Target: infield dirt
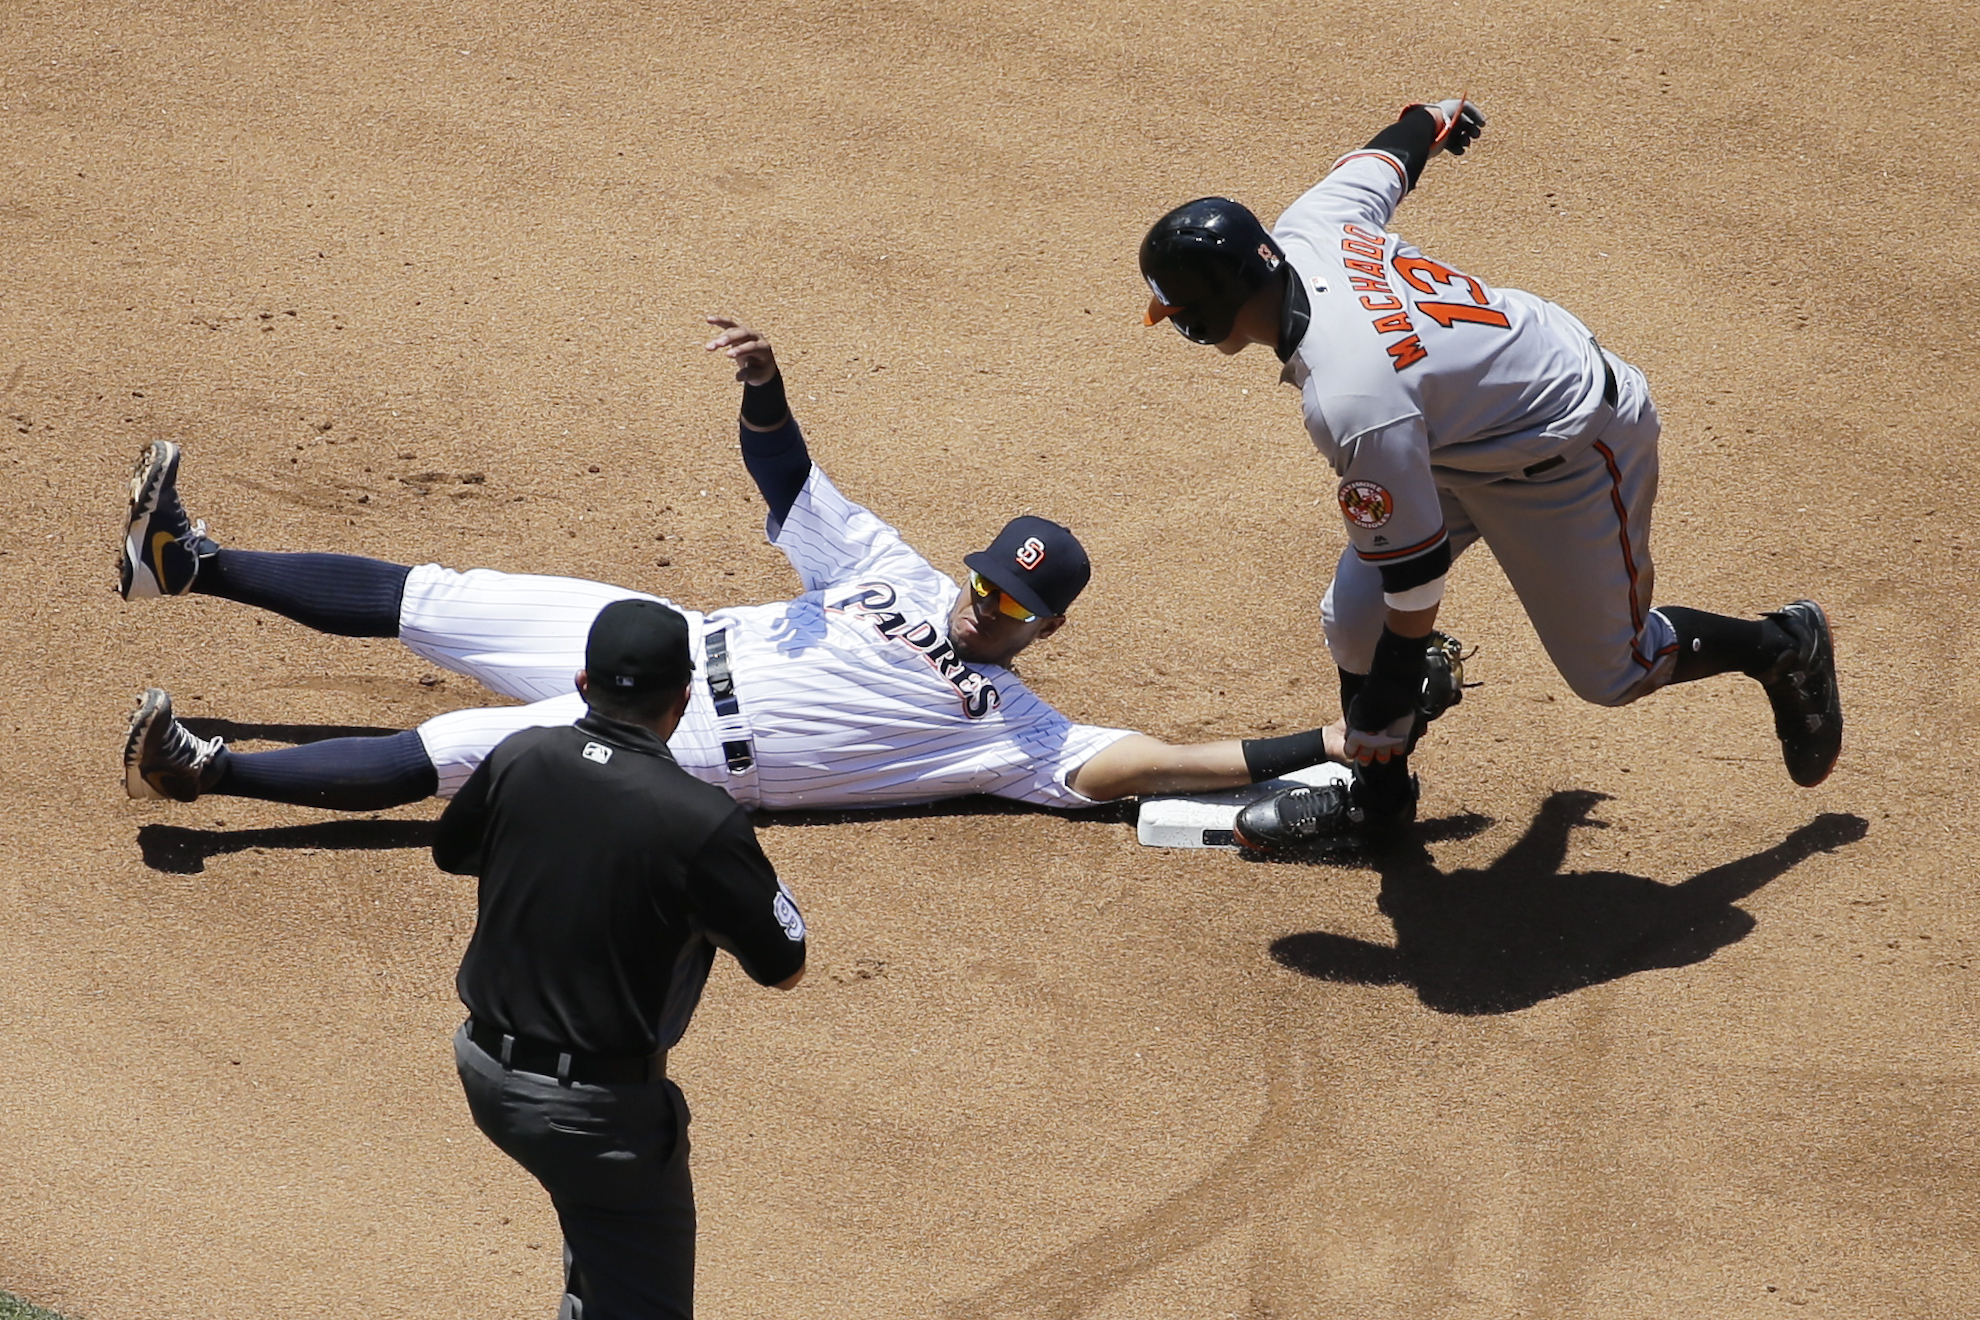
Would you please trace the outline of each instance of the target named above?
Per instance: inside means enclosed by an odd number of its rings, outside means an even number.
[[[812,976],[789,998],[756,992],[726,962],[673,1066],[695,1110],[703,1312],[719,1316],[1129,1317],[1967,1317],[1980,1290],[1976,1253],[1973,591],[1980,197],[1962,126],[1980,91],[1980,29],[1965,4],[1652,3],[1397,7],[1181,4],[35,3],[1,17],[0,352],[8,822],[1,841],[0,1285],[84,1320],[550,1314],[559,1242],[546,1198],[472,1129],[447,1052],[474,892],[424,853],[438,803],[363,820],[214,797],[189,806],[126,802],[117,763],[131,695],[153,683],[252,747],[317,726],[395,729],[488,695],[384,642],[336,640],[208,598],[124,605],[113,581],[125,477],[142,444],[181,439],[187,499],[227,544],[594,576],[712,608],[796,591],[734,452],[735,385],[701,350],[703,313],[740,313],[774,337],[816,457],[946,569],[1019,511],[1070,522],[1097,562],[1071,626],[1023,661],[1026,680],[1075,718],[1184,740],[1307,727],[1337,713],[1316,605],[1341,541],[1327,472],[1265,353],[1225,360],[1141,326],[1135,243],[1169,205],[1219,191],[1273,214],[1411,100],[1468,90],[1492,119],[1475,155],[1434,163],[1393,227],[1454,266],[1559,300],[1648,375],[1665,423],[1657,598],[1749,614],[1812,594],[1835,619],[1849,735],[1840,768],[1814,792],[1787,781],[1759,690],[1727,678],[1609,712],[1579,705],[1553,673],[1489,554],[1461,560],[1445,616],[1480,683],[1425,744],[1425,854],[1407,863],[1278,865],[1138,847],[1122,818],[949,808],[762,823],[813,928]]]

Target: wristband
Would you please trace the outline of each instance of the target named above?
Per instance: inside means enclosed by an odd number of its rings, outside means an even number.
[[[1247,770],[1253,783],[1277,778],[1290,771],[1328,761],[1323,728],[1308,731],[1271,738],[1243,740],[1241,746]]]
[[[1407,612],[1424,610],[1440,604],[1445,593],[1446,577],[1441,575],[1433,580],[1400,592],[1384,591],[1383,602],[1388,609]]]
[[[780,371],[762,385],[745,385],[741,407],[741,418],[753,428],[767,430],[776,428],[790,416],[783,378]]]

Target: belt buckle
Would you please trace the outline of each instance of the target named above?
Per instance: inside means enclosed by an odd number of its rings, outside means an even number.
[[[726,626],[712,629],[707,633],[705,645],[705,676],[717,717],[730,718],[739,714],[739,702],[736,697],[733,675],[728,663],[726,633]],[[731,774],[740,774],[750,769],[754,762],[752,742],[746,739],[724,741],[722,747],[727,767]]]
[[[737,713],[739,705],[735,697],[735,687],[727,656],[726,627],[711,629],[706,636],[705,651],[706,680],[718,715],[731,716]]]

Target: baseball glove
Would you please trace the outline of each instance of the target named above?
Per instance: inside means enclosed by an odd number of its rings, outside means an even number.
[[[1420,719],[1418,731],[1462,700],[1464,684],[1464,662],[1470,655],[1456,639],[1440,631],[1433,631],[1428,635],[1426,665],[1422,695],[1418,708]]]

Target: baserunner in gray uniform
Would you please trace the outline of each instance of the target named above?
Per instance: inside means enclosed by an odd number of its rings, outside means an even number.
[[[1251,806],[1238,820],[1240,840],[1265,849],[1348,831],[1378,842],[1402,834],[1414,820],[1418,788],[1406,760],[1424,728],[1412,715],[1431,631],[1454,557],[1482,539],[1503,567],[1557,669],[1582,699],[1623,706],[1667,684],[1740,671],[1764,685],[1787,767],[1796,784],[1815,786],[1829,774],[1840,751],[1842,722],[1828,619],[1815,602],[1801,599],[1754,621],[1652,602],[1650,523],[1657,487],[1659,422],[1643,373],[1601,348],[1586,325],[1561,307],[1529,293],[1493,287],[1424,255],[1385,226],[1438,150],[1461,154],[1486,123],[1474,105],[1458,99],[1414,105],[1286,210],[1270,233],[1238,202],[1203,198],[1170,211],[1145,236],[1139,262],[1153,294],[1148,323],[1170,318],[1185,337],[1231,355],[1262,343],[1284,362],[1281,380],[1301,390],[1307,433],[1339,475],[1338,497],[1349,539],[1322,607],[1326,641],[1340,672],[1346,750],[1358,765],[1350,786],[1291,791]]]

